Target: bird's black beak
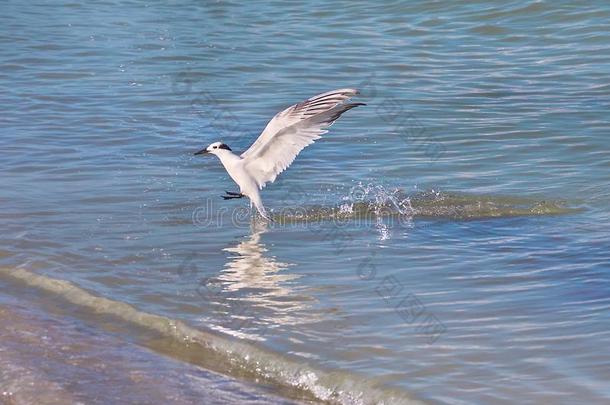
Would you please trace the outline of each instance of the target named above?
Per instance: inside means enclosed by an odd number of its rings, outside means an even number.
[[[207,149],[208,148],[205,148],[193,154],[196,155],[200,155],[209,153]]]

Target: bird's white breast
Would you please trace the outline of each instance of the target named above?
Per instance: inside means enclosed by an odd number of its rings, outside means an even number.
[[[217,154],[221,161],[221,162],[230,176],[239,186],[243,194],[247,195],[251,195],[253,191],[258,191],[258,187],[252,176],[246,171],[243,159],[229,151]]]

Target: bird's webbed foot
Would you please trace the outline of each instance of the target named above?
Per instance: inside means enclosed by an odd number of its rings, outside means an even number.
[[[221,196],[224,200],[233,199],[237,199],[245,197],[246,196],[240,193],[225,191],[226,195]]]

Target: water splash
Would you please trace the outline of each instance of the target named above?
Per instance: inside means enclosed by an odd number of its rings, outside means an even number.
[[[379,235],[378,240],[383,241],[390,239],[391,235],[391,223],[388,223],[388,218],[397,217],[403,226],[413,227],[413,215],[414,211],[409,197],[404,195],[399,188],[386,189],[383,185],[369,183],[365,185],[360,183],[350,189],[350,197],[352,201],[352,213],[354,204],[365,204],[369,213],[373,214],[374,226]]]
[[[362,224],[373,224],[384,238],[388,235],[389,227],[397,223],[402,226],[413,227],[413,218],[440,218],[460,220],[479,219],[522,216],[542,216],[568,214],[581,211],[581,208],[572,206],[565,200],[543,200],[525,197],[478,195],[430,190],[409,195],[399,188],[387,188],[381,185],[360,183],[350,189],[348,195],[341,198],[341,203],[335,206],[314,205],[310,206],[288,207],[278,210],[274,216],[278,223],[337,221],[342,225],[349,221],[355,221]]]

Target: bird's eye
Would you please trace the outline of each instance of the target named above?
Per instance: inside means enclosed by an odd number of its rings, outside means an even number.
[[[215,146],[214,145],[214,149],[217,149],[219,147]]]

